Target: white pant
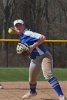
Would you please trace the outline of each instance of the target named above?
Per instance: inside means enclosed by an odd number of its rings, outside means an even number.
[[[29,82],[33,84],[35,84],[37,81],[37,77],[40,71],[41,68],[43,73],[43,74],[45,78],[45,79],[49,79],[50,76],[52,76],[53,62],[53,60],[51,54],[47,51],[45,54],[40,56],[35,59],[31,59],[29,70]]]

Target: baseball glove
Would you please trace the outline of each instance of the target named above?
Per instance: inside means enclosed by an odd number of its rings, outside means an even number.
[[[29,46],[26,44],[24,44],[18,43],[16,48],[17,54],[22,54],[22,56],[28,56],[30,54],[29,49],[30,51],[30,46]]]

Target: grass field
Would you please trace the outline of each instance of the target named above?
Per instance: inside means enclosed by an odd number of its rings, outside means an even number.
[[[28,68],[0,68],[0,81],[28,81]],[[59,68],[55,68],[53,72],[57,79],[60,80],[64,81],[67,80],[67,69],[66,68],[64,69]],[[45,80],[41,72],[38,78],[38,80],[42,81]]]

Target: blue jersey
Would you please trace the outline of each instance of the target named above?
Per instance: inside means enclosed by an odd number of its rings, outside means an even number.
[[[20,43],[25,43],[29,45],[29,46],[36,42],[39,38],[40,38],[41,34],[34,32],[33,32],[29,30],[25,29],[23,33],[21,34],[20,35]],[[44,43],[41,44],[37,47],[33,49],[32,53],[30,55],[31,58],[42,55],[46,52],[46,49],[44,45],[42,44]]]

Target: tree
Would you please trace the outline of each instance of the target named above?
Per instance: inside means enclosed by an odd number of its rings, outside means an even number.
[[[0,10],[2,14],[2,19],[1,17],[2,21],[2,38],[4,38],[8,37],[8,34],[6,34],[8,29],[9,26],[10,28],[11,20],[12,20],[15,7],[15,0],[3,0],[2,2],[1,0],[1,5]],[[6,45],[4,44],[6,43],[2,42],[2,48]]]
[[[15,6],[15,0],[3,0],[3,12],[4,16],[3,23],[3,38],[6,38],[6,34],[7,30],[10,25],[13,15]]]

